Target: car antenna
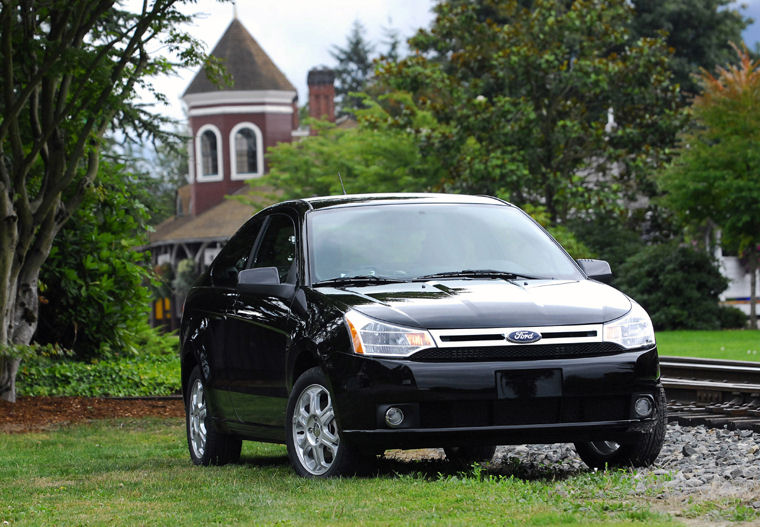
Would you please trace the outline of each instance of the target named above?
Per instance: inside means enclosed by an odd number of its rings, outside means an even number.
[[[344,196],[345,195],[347,195],[343,181],[339,170],[338,173],[339,181],[340,181]]]

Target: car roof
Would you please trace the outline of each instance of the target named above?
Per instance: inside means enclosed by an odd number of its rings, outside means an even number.
[[[305,198],[298,201],[305,202],[311,209],[320,209],[364,205],[398,204],[403,203],[416,204],[439,203],[468,204],[481,204],[502,205],[507,203],[499,199],[488,196],[477,196],[457,194],[429,193],[379,193],[375,194],[356,194],[328,196]]]

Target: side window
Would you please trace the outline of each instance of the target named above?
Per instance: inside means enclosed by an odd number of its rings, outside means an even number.
[[[237,286],[237,276],[238,272],[246,268],[254,244],[262,223],[262,219],[254,218],[247,223],[229,240],[215,260],[210,273],[214,286],[233,287]]]
[[[219,173],[218,168],[218,151],[216,135],[212,131],[208,130],[201,135],[201,156],[202,176],[209,176],[216,175]]]
[[[274,214],[270,218],[267,228],[257,251],[252,267],[256,268],[263,267],[277,267],[281,283],[296,283],[296,242],[295,227],[291,218],[283,214]]]

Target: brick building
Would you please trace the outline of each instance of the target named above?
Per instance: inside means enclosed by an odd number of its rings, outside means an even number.
[[[223,64],[231,82],[216,86],[202,69],[197,73],[182,97],[186,110],[191,137],[188,147],[189,159],[188,184],[178,190],[176,214],[156,227],[145,249],[150,249],[155,266],[170,265],[175,272],[180,261],[191,258],[199,271],[205,269],[227,240],[254,212],[250,206],[225,197],[246,192],[250,187],[248,182],[262,177],[268,171],[265,150],[281,142],[290,142],[309,134],[309,130],[299,128],[297,91],[238,19],[234,18],[210,55]],[[315,69],[308,73],[311,116],[334,120],[334,73],[325,69]],[[175,328],[180,314],[175,299],[165,298],[157,301],[153,310],[153,321]]]

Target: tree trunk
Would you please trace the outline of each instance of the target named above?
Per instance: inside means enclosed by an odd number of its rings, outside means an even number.
[[[22,359],[6,357],[7,358],[0,358],[0,400],[15,402],[16,400],[15,380]]]
[[[750,281],[750,329],[758,329],[757,318],[757,288],[756,290],[757,282],[758,260],[758,255],[756,251],[750,255],[750,274],[751,272]]]
[[[66,215],[59,215],[60,222],[56,220],[57,203],[39,227],[34,236],[24,244],[20,243],[22,237],[17,233],[13,236],[4,236],[0,239],[9,240],[9,252],[15,255],[24,254],[24,258],[14,258],[9,268],[0,261],[0,297],[5,305],[0,306],[0,350],[21,346],[27,346],[31,343],[38,324],[38,309],[39,305],[38,282],[40,268],[50,252],[55,235],[61,227]],[[15,382],[21,359],[10,356],[0,357],[0,399],[15,402]]]

